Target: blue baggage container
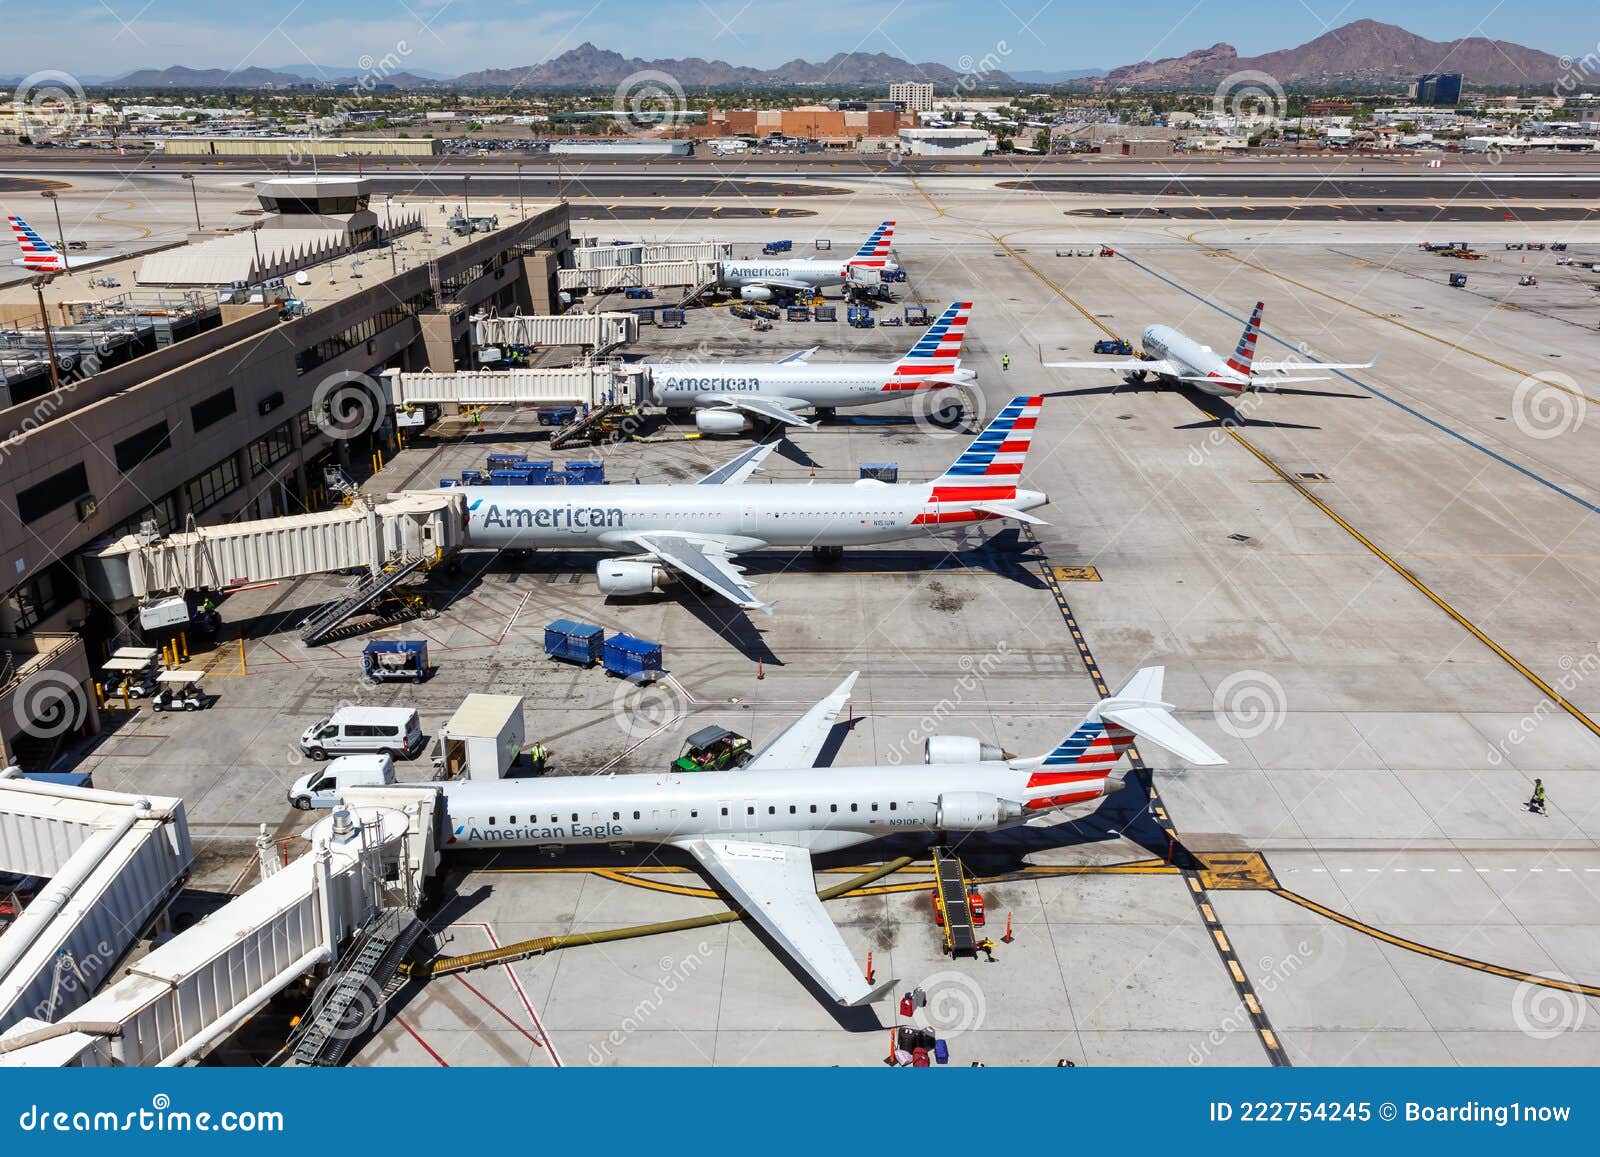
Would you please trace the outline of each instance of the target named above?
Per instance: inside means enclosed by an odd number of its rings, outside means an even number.
[[[490,484],[497,486],[517,486],[530,484],[530,473],[524,470],[514,469],[499,469],[490,472]]]
[[[604,462],[600,460],[589,460],[587,461],[567,461],[565,469],[570,484],[600,484],[604,482]]]
[[[516,465],[516,469],[524,471],[529,475],[529,484],[538,485],[548,484],[553,466],[552,462],[546,461],[520,460]]]
[[[517,468],[522,456],[512,453],[491,453],[487,459],[487,469],[491,472]]]
[[[879,463],[861,463],[859,469],[859,477],[863,479],[874,479],[892,484],[897,482],[898,476],[898,464],[891,462],[881,462]]]
[[[457,487],[462,484],[459,479],[453,478],[441,478],[439,481],[439,488],[452,488]]]
[[[662,648],[660,644],[645,641],[626,634],[617,634],[605,640],[603,648],[603,665],[606,672],[641,682],[648,682],[660,677],[662,673]]]
[[[559,619],[547,624],[544,634],[545,652],[549,657],[579,664],[588,667],[600,660],[606,641],[602,627]]]
[[[679,308],[667,308],[661,310],[659,317],[659,326],[666,328],[673,328],[682,327],[686,321],[686,310]]]
[[[813,317],[816,322],[835,322],[837,319],[837,307],[832,305],[820,305],[813,308]]]
[[[391,640],[372,640],[366,644],[362,655],[363,673],[368,679],[381,682],[386,681],[408,680],[420,683],[426,678],[429,668],[427,644],[424,640]]]
[[[483,472],[476,470],[463,470],[461,474],[461,481],[463,485],[469,485],[482,484],[484,480]]]

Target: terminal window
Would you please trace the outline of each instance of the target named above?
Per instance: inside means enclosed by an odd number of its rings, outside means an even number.
[[[149,458],[170,449],[172,444],[168,424],[164,419],[115,444],[114,457],[120,471],[131,471]]]
[[[191,513],[197,514],[212,506],[237,489],[241,484],[238,463],[232,456],[220,462],[209,470],[185,484],[185,492]]]
[[[85,466],[81,462],[19,492],[16,497],[19,517],[23,523],[31,523],[89,494],[89,485]]]
[[[234,414],[237,408],[233,390],[227,388],[191,406],[191,419],[194,431],[200,431]]]

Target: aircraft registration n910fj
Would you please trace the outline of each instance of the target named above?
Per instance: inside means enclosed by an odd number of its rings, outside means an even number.
[[[760,601],[732,558],[741,553],[769,547],[839,547],[877,544],[937,533],[946,527],[999,519],[1043,523],[1027,512],[1048,503],[1045,493],[1019,488],[1018,481],[1042,405],[1039,395],[1013,398],[945,472],[930,482],[889,484],[871,478],[849,483],[743,485],[776,445],[761,443],[693,484],[625,485],[597,488],[476,486],[450,491],[464,496],[467,511],[466,546],[476,548],[600,547],[632,552],[628,557],[600,562],[596,569],[600,590],[607,595],[643,595],[676,577],[692,581],[743,608],[770,612],[772,604]]]
[[[811,856],[902,833],[984,832],[1015,825],[1056,810],[1092,803],[1124,787],[1112,770],[1137,735],[1194,765],[1217,765],[1225,761],[1174,717],[1162,697],[1164,667],[1141,668],[1112,695],[1098,702],[1075,729],[1046,754],[1021,759],[972,737],[934,736],[925,741],[925,764],[912,766],[814,767],[858,679],[856,672],[762,749],[747,766],[735,771],[550,777],[486,782],[453,781],[441,789],[450,833],[446,851],[643,842],[675,846],[694,856],[708,875],[841,1005],[869,1004],[897,983],[869,984],[816,894]]]
[[[1362,369],[1375,365],[1375,358],[1363,363],[1345,363],[1306,361],[1257,361],[1255,357],[1265,302],[1258,301],[1232,355],[1228,359],[1171,326],[1150,325],[1142,332],[1140,357],[1113,361],[1067,361],[1043,363],[1046,368],[1109,369],[1121,372],[1132,382],[1142,381],[1147,374],[1167,383],[1184,383],[1213,396],[1232,397],[1252,389],[1272,389],[1275,385],[1330,380],[1331,374],[1296,373],[1292,371]]]
[[[903,399],[910,392],[972,383],[977,374],[960,366],[960,350],[973,303],[955,301],[927,328],[904,357],[892,362],[814,364],[809,361],[816,348],[801,350],[774,363],[646,363],[648,402],[665,409],[693,409],[697,428],[706,433],[737,433],[750,421],[793,426],[811,425],[797,410],[811,409],[821,413]]]

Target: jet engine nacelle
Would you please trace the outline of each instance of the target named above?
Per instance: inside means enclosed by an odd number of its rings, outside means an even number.
[[[936,735],[927,737],[924,742],[924,764],[967,764],[1008,760],[1011,756],[996,745],[985,743],[973,737]]]
[[[1023,809],[1019,803],[1001,799],[989,793],[971,791],[943,792],[938,799],[936,827],[949,830],[988,830],[999,826],[1009,820],[1020,817]]]
[[[738,433],[744,429],[746,422],[744,415],[738,411],[726,410],[708,410],[702,409],[695,412],[695,422],[697,429],[704,433]]]
[[[652,563],[633,560],[602,560],[596,567],[596,576],[600,591],[606,596],[631,596],[647,594],[662,587],[670,579],[664,568]]]
[[[743,301],[752,302],[764,302],[771,301],[774,297],[774,293],[770,288],[763,286],[748,285],[740,287],[739,296]]]

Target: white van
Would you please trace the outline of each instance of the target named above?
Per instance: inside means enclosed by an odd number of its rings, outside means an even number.
[[[287,792],[288,802],[296,809],[331,808],[340,804],[344,790],[356,786],[379,786],[395,783],[394,761],[388,754],[344,756],[333,760],[324,768],[314,770],[294,782]]]
[[[341,708],[332,715],[306,729],[300,740],[301,751],[313,758],[324,759],[332,755],[367,753],[386,753],[396,758],[414,758],[421,753],[426,744],[416,709],[350,706]]]

